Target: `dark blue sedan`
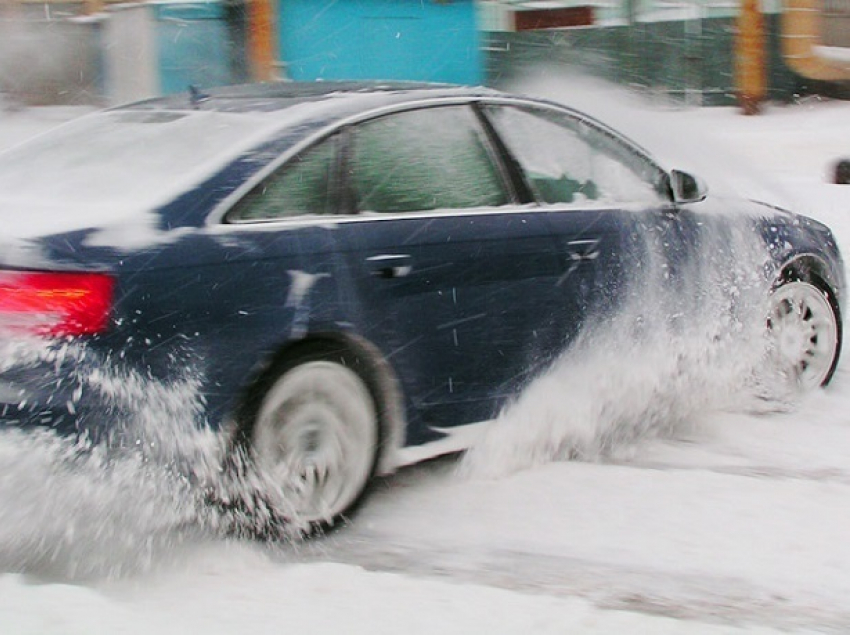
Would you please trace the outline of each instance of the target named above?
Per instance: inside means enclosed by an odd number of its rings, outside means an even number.
[[[487,90],[434,85],[282,84],[230,88],[152,100],[87,116],[0,155],[0,206],[5,224],[0,235],[0,325],[10,346],[0,376],[0,412],[7,426],[41,425],[119,444],[128,442],[112,424],[147,400],[169,401],[169,387],[190,387],[195,421],[226,432],[234,451],[246,449],[266,477],[297,480],[296,513],[315,526],[332,522],[356,505],[373,474],[393,470],[412,449],[448,448],[452,430],[489,419],[575,340],[587,323],[616,311],[634,291],[634,272],[649,265],[655,244],[674,285],[708,228],[730,223],[728,206],[715,215],[704,185],[690,174],[662,169],[647,152],[591,117],[557,104]],[[840,302],[844,291],[843,265],[830,230],[814,221],[756,203],[740,202],[735,213],[767,256],[751,273],[765,282],[764,331],[774,337],[773,360],[802,389],[827,384],[835,369],[841,344]],[[141,388],[131,399],[120,400],[105,378]],[[39,354],[20,352],[34,342],[45,342]]]

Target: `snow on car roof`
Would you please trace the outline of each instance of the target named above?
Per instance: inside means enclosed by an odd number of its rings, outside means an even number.
[[[219,88],[206,92],[198,91],[140,102],[84,116],[0,154],[0,216],[9,220],[2,232],[4,238],[29,238],[43,234],[97,228],[101,237],[116,246],[115,238],[127,248],[145,247],[157,223],[155,210],[204,183],[232,162],[255,151],[275,138],[282,139],[291,129],[293,144],[318,126],[379,107],[406,101],[499,94],[492,90],[432,84],[360,82],[278,83]]]
[[[119,224],[141,213],[148,213],[203,182],[241,154],[248,152],[286,126],[286,120],[253,114],[249,116],[217,112],[113,110],[95,113],[70,122],[0,154],[0,217],[4,222],[3,235],[20,238]]]
[[[470,87],[447,84],[407,82],[334,81],[324,82],[281,82],[248,84],[237,86],[230,86],[201,91],[196,89],[181,94],[147,100],[126,106],[132,108],[152,108],[210,110],[233,112],[267,112],[284,110],[298,104],[324,102],[329,105],[333,103],[342,110],[374,103],[389,103],[416,98],[433,98],[501,94],[496,91],[482,87]]]

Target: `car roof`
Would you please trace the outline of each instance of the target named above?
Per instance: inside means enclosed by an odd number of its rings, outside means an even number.
[[[471,102],[484,99],[522,103],[561,110],[622,138],[620,134],[593,117],[572,107],[543,98],[506,92],[486,87],[439,83],[396,81],[326,81],[304,82],[278,81],[227,86],[201,90],[192,86],[186,92],[132,103],[110,110],[164,110],[188,113],[215,112],[231,115],[262,116],[277,119],[291,130],[299,128],[299,124],[309,124],[300,130],[301,136],[307,137],[323,126],[332,126],[349,119],[399,106],[445,102]],[[629,140],[634,147],[641,147]]]
[[[337,110],[339,115],[383,105],[434,99],[470,98],[506,95],[493,89],[445,84],[406,82],[350,81],[321,81],[317,82],[279,82],[248,84],[201,90],[193,87],[183,93],[138,102],[119,107],[125,109],[203,110],[236,113],[250,113],[282,111],[297,105],[322,102],[325,112]]]

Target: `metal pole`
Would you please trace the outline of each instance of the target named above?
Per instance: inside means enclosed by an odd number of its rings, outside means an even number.
[[[249,54],[253,79],[257,81],[269,81],[274,79],[275,59],[274,46],[275,32],[275,12],[271,0],[248,0],[248,36]]]
[[[741,6],[737,21],[737,29],[735,41],[735,83],[737,100],[745,115],[759,114],[766,92],[766,74],[764,18],[759,5],[759,0],[742,0]]]

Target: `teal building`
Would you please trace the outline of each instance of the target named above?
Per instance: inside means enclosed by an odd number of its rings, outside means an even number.
[[[475,0],[279,0],[277,25],[279,42],[278,58],[282,64],[280,72],[283,77],[296,81],[358,79],[407,80],[480,84],[485,80]]]

